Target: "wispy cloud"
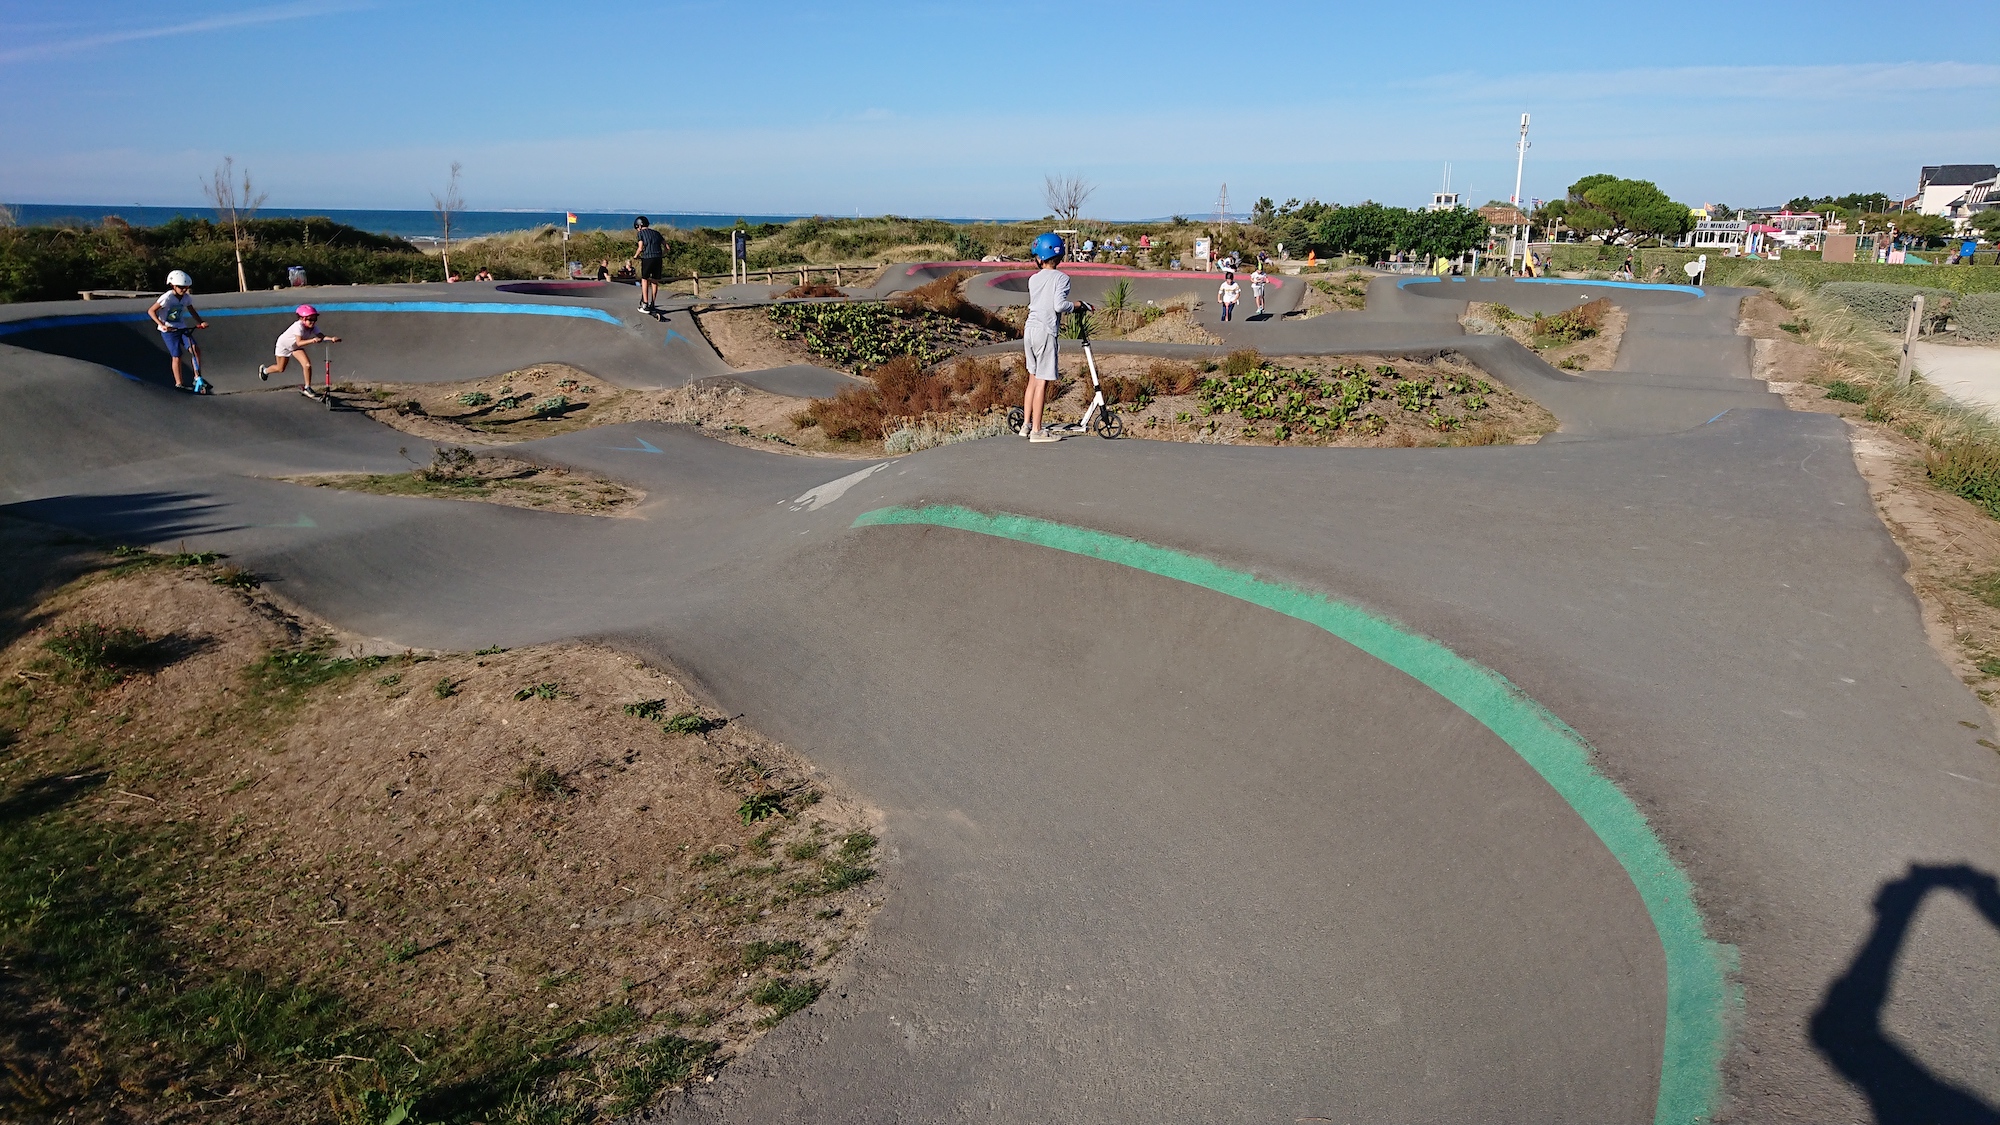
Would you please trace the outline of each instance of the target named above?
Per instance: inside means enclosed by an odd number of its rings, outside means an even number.
[[[2000,88],[2000,65],[1945,61],[1909,61],[1810,65],[1709,65],[1522,73],[1499,76],[1487,73],[1436,75],[1397,84],[1438,97],[1461,99],[1506,98],[1530,102],[1543,99],[1570,100],[1669,95],[1676,102],[1707,99],[1822,99],[1863,95],[1915,95],[1949,91],[1968,92]]]
[[[61,38],[0,50],[0,63],[30,61],[119,44],[316,17],[335,11],[354,10],[359,4],[294,3],[173,24],[107,31]]]

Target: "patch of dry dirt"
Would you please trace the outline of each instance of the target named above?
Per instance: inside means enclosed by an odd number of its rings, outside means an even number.
[[[1202,324],[1200,316],[1205,304],[1197,294],[1189,293],[1159,305],[1163,314],[1149,324],[1144,324],[1125,333],[1121,338],[1129,341],[1140,342],[1209,345],[1219,345],[1222,341]]]
[[[727,308],[695,312],[694,320],[722,359],[735,370],[753,370],[801,364],[825,366],[801,341],[780,339],[775,334],[767,312],[762,308]]]
[[[1367,287],[1375,275],[1368,271],[1346,270],[1328,274],[1301,275],[1297,278],[1303,287],[1300,307],[1284,315],[1288,319],[1307,319],[1330,312],[1365,309]]]
[[[626,515],[644,501],[644,492],[594,474],[563,466],[540,464],[509,457],[485,455],[472,457],[466,465],[444,465],[442,455],[432,467],[399,474],[312,474],[280,478],[305,485],[382,494],[485,502],[544,511],[606,516]]]
[[[752,994],[769,981],[821,986],[842,972],[841,955],[880,904],[875,814],[788,748],[707,707],[681,676],[598,646],[561,644],[482,654],[408,654],[351,663],[318,687],[248,675],[271,650],[299,651],[328,630],[252,591],[219,587],[214,564],[87,578],[54,595],[0,656],[14,741],[0,760],[0,791],[12,795],[54,776],[103,776],[68,806],[84,822],[177,848],[175,886],[152,888],[133,905],[190,972],[246,972],[339,998],[366,1024],[424,1037],[439,1059],[450,1059],[477,1034],[549,1039],[585,1063],[534,1088],[550,1103],[602,1107],[640,1041],[666,1030],[719,1045],[706,1070],[747,1049],[773,1020]],[[15,971],[6,983],[48,1016],[38,1038],[0,1038],[0,1060],[74,1120],[219,1120],[188,1105],[227,1090],[228,1121],[292,1121],[326,1112],[326,1090],[367,1088],[371,1058],[328,1064],[267,1059],[199,1061],[222,1085],[169,1046],[120,1054],[93,1047],[103,1023]],[[87,621],[134,626],[177,641],[170,660],[100,690],[67,683],[42,644],[62,628]],[[563,1029],[616,1010],[616,1030],[576,1037]],[[8,541],[53,566],[65,549],[13,535]],[[672,734],[662,721],[677,714],[701,715],[714,729]],[[77,1057],[98,1059],[87,1082],[68,1067]]]
[[[807,400],[770,394],[742,384],[718,385],[717,381],[661,391],[624,390],[608,386],[571,367],[549,364],[479,380],[444,384],[355,384],[350,400],[364,405],[378,422],[429,441],[481,447],[511,444],[591,426],[647,421],[695,426],[711,438],[762,450],[817,456],[855,456],[851,449],[818,439],[816,431],[801,432],[790,421]],[[517,394],[554,388],[565,379],[584,380],[597,394],[580,399],[577,409],[549,422],[531,418],[517,422],[482,423],[484,407],[466,407],[459,396],[484,393],[497,401],[503,388]]]

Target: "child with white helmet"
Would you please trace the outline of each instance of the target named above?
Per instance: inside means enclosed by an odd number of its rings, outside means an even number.
[[[199,351],[192,334],[194,330],[208,327],[191,300],[193,280],[185,271],[175,269],[168,276],[169,291],[161,295],[146,312],[161,334],[172,361],[172,370],[176,389],[203,391],[199,372]],[[196,371],[194,384],[185,381],[183,373],[183,356],[192,358]]]
[[[1050,433],[1041,420],[1048,387],[1058,379],[1058,340],[1061,314],[1079,310],[1089,312],[1089,304],[1069,300],[1070,278],[1057,268],[1067,251],[1061,236],[1046,232],[1035,239],[1030,249],[1039,266],[1029,282],[1029,311],[1023,335],[1028,381],[1023,408],[1023,434],[1036,443],[1062,441],[1062,436]]]
[[[304,350],[307,344],[322,342],[328,343],[339,342],[339,337],[324,334],[317,327],[318,310],[309,304],[301,304],[295,311],[298,319],[281,334],[276,343],[275,352],[276,363],[268,367],[259,365],[260,380],[268,381],[270,375],[283,372],[289,359],[296,358],[302,371],[303,392],[311,397],[312,362]]]

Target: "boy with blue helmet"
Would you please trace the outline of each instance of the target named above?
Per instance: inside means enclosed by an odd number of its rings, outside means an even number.
[[[1062,261],[1066,248],[1061,236],[1046,232],[1035,239],[1030,249],[1039,266],[1029,283],[1029,311],[1023,335],[1028,381],[1023,410],[1023,434],[1036,443],[1060,441],[1062,436],[1050,433],[1042,421],[1048,386],[1058,379],[1058,339],[1061,315],[1074,311],[1090,311],[1089,304],[1069,300],[1070,278],[1055,267]]]

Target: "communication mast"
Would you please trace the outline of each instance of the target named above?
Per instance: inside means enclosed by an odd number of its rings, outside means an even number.
[[[1217,205],[1217,217],[1216,221],[1218,226],[1226,224],[1230,221],[1228,214],[1228,194],[1226,181],[1220,187]]]

